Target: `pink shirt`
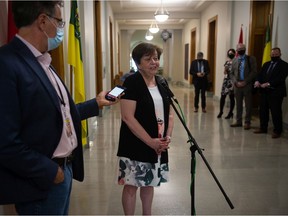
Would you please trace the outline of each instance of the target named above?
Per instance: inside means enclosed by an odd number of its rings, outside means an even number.
[[[62,134],[58,145],[54,153],[52,158],[56,157],[61,158],[69,156],[72,152],[77,146],[78,144],[75,130],[70,112],[70,107],[67,92],[64,86],[59,78],[50,66],[52,60],[50,54],[47,52],[43,54],[40,52],[32,45],[20,36],[17,34],[16,36],[28,47],[37,59],[40,64],[45,72],[51,83],[54,87],[56,91],[58,96],[62,114],[63,124]]]

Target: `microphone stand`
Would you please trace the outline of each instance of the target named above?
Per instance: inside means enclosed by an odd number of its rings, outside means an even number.
[[[179,113],[177,109],[172,100],[173,99],[178,105],[178,101],[171,94],[171,97],[165,88],[165,90],[166,94],[169,99],[170,103],[172,106],[177,115],[185,129],[190,139],[186,142],[191,144],[190,150],[191,152],[191,172],[190,170],[191,176],[191,184],[190,188],[191,202],[191,215],[195,215],[195,163],[196,165],[195,160],[196,160],[195,156],[195,152],[197,151],[203,160],[214,179],[225,198],[229,205],[231,209],[235,209],[232,203],[227,195],[224,190],[217,178],[203,154],[202,149],[200,149],[196,141],[193,137],[187,126],[185,122]]]

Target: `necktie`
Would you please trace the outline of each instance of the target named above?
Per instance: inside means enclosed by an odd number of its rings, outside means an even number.
[[[275,65],[274,61],[273,63],[272,61],[267,71],[267,74],[271,73]]]
[[[198,61],[198,71],[200,72],[204,72],[204,68],[203,61]]]
[[[202,60],[200,64],[201,66],[201,72],[204,72],[204,67],[203,62]]]
[[[239,58],[239,66],[240,80],[244,80],[244,60],[243,62],[244,59],[243,58]]]

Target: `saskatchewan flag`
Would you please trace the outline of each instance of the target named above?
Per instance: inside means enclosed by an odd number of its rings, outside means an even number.
[[[262,63],[262,65],[266,62],[271,60],[270,54],[271,52],[271,40],[270,36],[271,38],[270,33],[270,22],[268,18],[268,24],[266,30],[266,35],[265,46],[263,54]]]
[[[79,18],[77,2],[76,0],[71,0],[71,15],[69,25],[68,51],[68,63],[72,66],[74,74],[74,97],[75,103],[85,102],[85,89],[84,76],[82,56],[81,48],[80,27],[79,22]],[[87,121],[85,120],[81,122],[82,126],[82,141],[83,145],[87,144],[87,138],[88,132]]]

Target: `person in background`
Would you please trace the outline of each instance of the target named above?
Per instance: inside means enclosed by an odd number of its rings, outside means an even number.
[[[234,58],[231,69],[231,79],[234,85],[234,92],[236,100],[236,107],[237,111],[236,116],[236,122],[230,125],[233,127],[242,127],[243,104],[243,100],[245,100],[245,109],[246,107],[245,120],[244,129],[248,131],[251,127],[252,105],[252,95],[253,81],[257,75],[257,65],[256,60],[254,56],[249,56],[245,54],[246,50],[246,46],[241,43],[237,44],[237,49],[238,57]]]
[[[12,1],[12,9],[15,23],[20,32],[6,45],[0,47],[0,111],[1,115],[0,132],[0,204],[14,204],[18,215],[68,215],[70,195],[72,186],[72,178],[82,182],[84,178],[83,151],[81,133],[81,120],[98,115],[99,107],[113,104],[105,99],[106,92],[101,92],[94,99],[75,105],[66,87],[54,69],[50,65],[52,59],[48,51],[54,49],[62,42],[65,23],[62,19],[61,8],[63,1]]]
[[[198,52],[197,55],[197,59],[193,60],[191,64],[190,71],[190,73],[193,77],[193,82],[195,90],[194,107],[195,108],[194,112],[198,112],[199,104],[199,96],[201,92],[201,102],[202,112],[206,113],[206,93],[208,86],[208,75],[210,71],[210,69],[209,64],[207,60],[203,59],[203,55],[204,56],[202,52]]]
[[[228,58],[224,65],[224,78],[222,86],[220,102],[220,111],[217,117],[217,118],[221,118],[222,116],[226,98],[227,95],[229,95],[230,103],[230,110],[228,114],[225,118],[226,119],[234,118],[233,117],[233,112],[235,104],[234,91],[232,80],[231,81],[230,77],[232,62],[235,56],[236,52],[234,49],[229,49],[227,52],[227,56]]]
[[[120,79],[121,82],[124,83],[125,79],[129,76],[135,73],[135,72],[133,68],[132,69],[131,68],[129,72],[124,74]]]
[[[132,50],[132,57],[138,67],[138,72],[128,77],[125,81],[123,85],[126,89],[125,93],[121,98],[120,104],[122,120],[120,131],[119,145],[117,155],[119,158],[119,166],[118,185],[124,185],[122,195],[122,203],[125,215],[133,215],[135,211],[136,199],[136,192],[140,187],[140,196],[142,203],[142,211],[143,215],[152,215],[152,204],[154,191],[154,187],[158,187],[163,183],[168,181],[168,173],[169,169],[168,162],[168,150],[171,140],[173,125],[173,113],[170,104],[169,98],[165,89],[160,83],[159,78],[156,74],[159,67],[159,61],[162,50],[153,44],[147,43],[141,43]]]
[[[271,50],[271,61],[266,62],[263,66],[253,86],[260,89],[260,101],[259,108],[260,128],[259,128],[253,132],[257,134],[267,133],[268,124],[269,120],[269,111],[270,109],[274,127],[272,135],[272,138],[280,138],[283,129],[282,110],[282,105],[283,99],[287,96],[285,80],[288,74],[288,63],[281,59],[281,52],[280,48],[276,47]]]

